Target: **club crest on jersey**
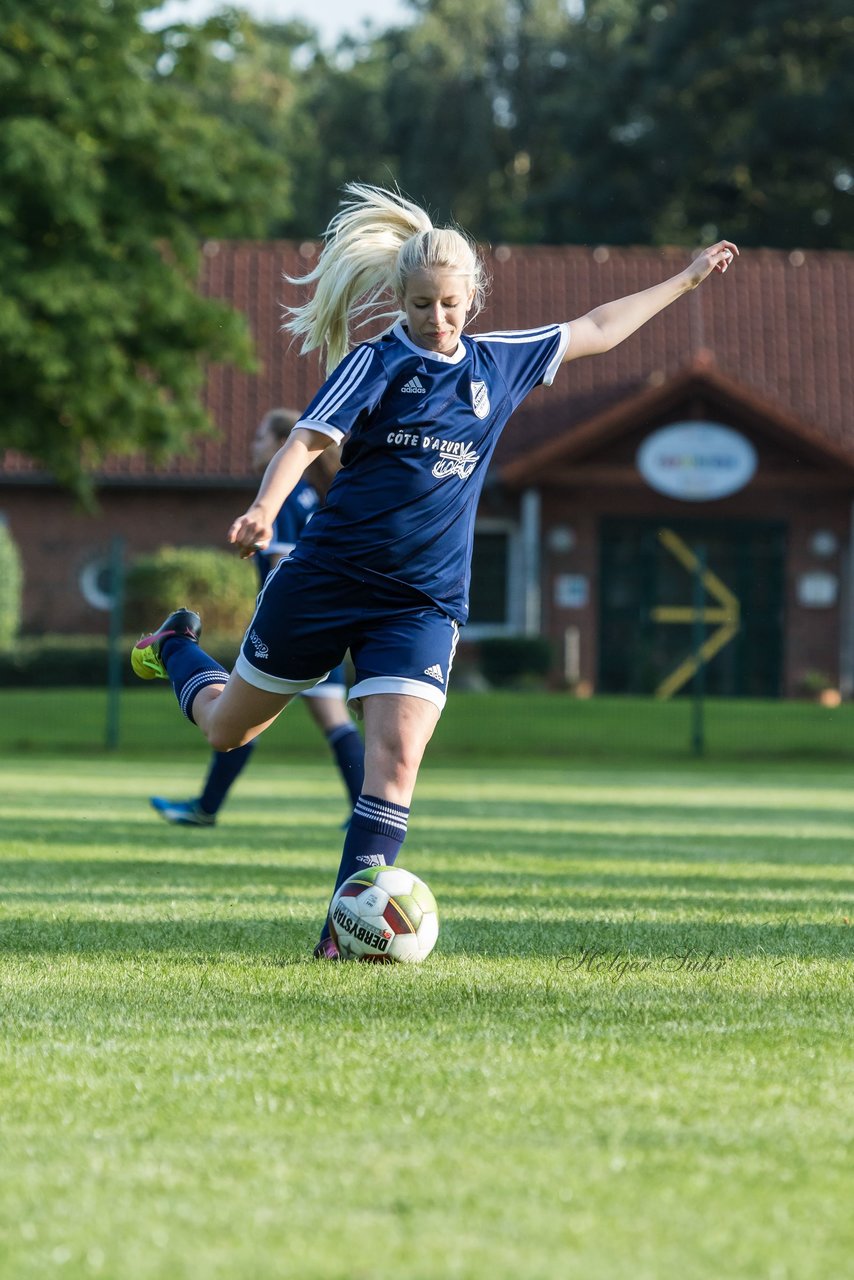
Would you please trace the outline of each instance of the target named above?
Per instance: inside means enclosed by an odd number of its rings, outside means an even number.
[[[480,419],[484,419],[488,416],[490,409],[490,405],[488,391],[485,382],[472,379],[471,388],[472,405],[476,416]]]
[[[461,445],[457,442],[443,442],[445,447],[440,449],[440,455],[432,468],[432,475],[436,478],[441,479],[456,476],[466,481],[471,475],[479,458],[470,444]]]

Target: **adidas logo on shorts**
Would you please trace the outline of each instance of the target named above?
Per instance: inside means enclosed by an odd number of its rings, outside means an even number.
[[[401,389],[401,393],[418,394],[426,394],[426,388],[420,380],[417,374],[407,382]]]
[[[439,664],[435,664],[424,670],[424,674],[440,682],[444,682],[444,677],[442,669]]]

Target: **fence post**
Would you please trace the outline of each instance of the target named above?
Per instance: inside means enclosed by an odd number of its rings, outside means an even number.
[[[693,578],[693,641],[694,657],[697,664],[692,683],[692,748],[694,756],[701,757],[705,752],[704,711],[705,675],[706,662],[702,650],[705,637],[704,608],[706,560],[706,547],[701,545],[696,548],[696,563]]]
[[[119,743],[120,715],[120,699],[122,683],[122,663],[121,642],[123,623],[124,589],[124,563],[125,541],[120,535],[112,539],[110,558],[110,591],[111,599],[108,650],[108,688],[106,734],[106,750],[117,750]]]

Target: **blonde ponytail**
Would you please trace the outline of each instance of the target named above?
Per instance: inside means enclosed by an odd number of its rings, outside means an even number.
[[[484,289],[483,269],[473,245],[460,230],[435,228],[426,212],[398,192],[358,183],[348,183],[344,189],[348,198],[330,222],[317,266],[304,277],[286,277],[292,284],[315,285],[313,295],[304,305],[290,309],[284,328],[303,338],[302,353],[326,346],[326,372],[333,370],[350,349],[350,321],[365,324],[372,320],[397,318],[400,308],[381,310],[389,293],[398,304],[402,301],[409,276],[416,270],[433,267],[458,267],[471,278],[476,290],[476,305],[480,305]]]

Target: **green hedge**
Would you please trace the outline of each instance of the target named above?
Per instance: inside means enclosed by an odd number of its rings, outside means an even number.
[[[125,624],[128,630],[141,632],[176,608],[185,606],[196,610],[202,615],[206,632],[231,636],[238,641],[253,613],[257,586],[257,575],[252,564],[233,553],[212,549],[163,546],[154,553],[136,558],[128,569],[125,587]]]
[[[552,662],[551,643],[545,637],[512,636],[487,639],[479,644],[481,672],[490,685],[499,688],[524,687],[543,683],[551,668]]]
[[[42,637],[27,637],[10,650],[0,652],[0,687],[36,688],[81,687],[105,688],[108,682],[108,641],[104,635],[49,635]],[[551,666],[551,649],[548,641],[538,637],[510,637],[483,641],[479,647],[481,671],[489,684],[498,688],[528,688],[543,684]],[[238,634],[212,631],[205,625],[202,642],[205,649],[228,670],[232,669],[242,638],[242,631]],[[139,683],[130,668],[129,653],[141,630],[136,629],[123,637],[121,643],[122,683],[130,687]],[[203,619],[207,625],[209,610],[205,602]],[[154,615],[158,619],[168,612],[167,608]],[[251,610],[244,616],[244,626],[251,614]]]
[[[29,688],[92,687],[104,689],[108,681],[108,641],[104,636],[62,636],[52,635],[40,638],[28,637],[16,646],[14,651],[0,652],[0,687]],[[232,636],[212,635],[204,635],[204,649],[228,670],[232,668],[241,641]],[[139,685],[139,680],[132,672],[129,658],[130,650],[137,637],[136,633],[124,637],[121,643],[122,663],[122,683],[129,686]]]
[[[22,600],[22,571],[20,554],[4,517],[0,516],[0,651],[8,649],[16,638],[21,624]]]

